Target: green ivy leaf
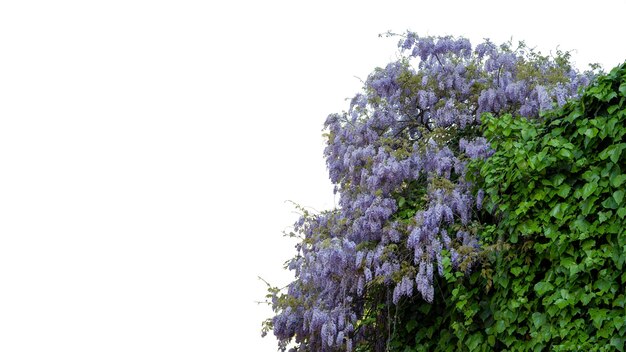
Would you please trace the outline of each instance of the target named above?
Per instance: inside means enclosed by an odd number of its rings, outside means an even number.
[[[514,267],[509,271],[515,276],[519,276],[524,270],[523,268],[519,267]]]
[[[601,160],[605,160],[609,157],[613,163],[617,163],[618,162],[622,152],[626,147],[626,143],[620,143],[618,144],[614,144],[610,145],[598,154],[598,156]]]
[[[597,133],[598,133],[598,129],[597,129],[593,127],[592,128],[588,128],[584,131],[584,135],[590,138],[592,138],[596,137]]]
[[[594,239],[588,239],[584,241],[583,241],[581,245],[581,247],[584,251],[588,251],[595,247],[596,243]]]
[[[598,186],[599,185],[595,182],[589,182],[584,185],[582,189],[582,198],[585,199],[589,197],[590,195],[594,193]]]
[[[477,349],[477,348],[480,344],[482,342],[483,338],[481,334],[472,334],[474,335],[470,335],[466,342],[466,344],[470,351],[478,350]]]
[[[613,197],[609,197],[602,202],[603,207],[610,209],[616,209],[618,208],[618,204]]]
[[[559,188],[558,192],[557,193],[561,198],[565,198],[569,195],[571,188],[572,187],[567,184],[562,184]]]
[[[557,203],[554,207],[550,212],[550,215],[556,218],[557,219],[562,219],[568,207],[568,205],[564,203]]]
[[[565,181],[566,177],[566,176],[560,173],[559,173],[552,178],[552,184],[554,187],[558,187],[559,186]]]
[[[488,335],[487,341],[488,343],[491,347],[495,346],[495,344],[496,340],[494,335]]]
[[[625,192],[622,190],[618,190],[613,193],[613,197],[618,205],[621,204],[624,197]]]
[[[616,175],[611,177],[610,180],[612,186],[617,188],[618,187],[619,187],[624,183],[626,182],[626,174],[619,174],[621,175]]]
[[[611,282],[605,279],[600,279],[595,282],[594,287],[596,289],[603,293],[603,292],[607,292],[610,288],[611,286]]]
[[[536,312],[532,314],[532,320],[535,328],[538,329],[544,325],[546,321],[546,319],[545,315],[541,313]]]
[[[598,219],[599,223],[602,223],[609,219],[612,215],[612,211],[608,211],[606,212],[599,212],[598,215]]]
[[[496,332],[500,334],[500,333],[504,332],[504,331],[506,328],[505,322],[502,320],[498,320],[495,325],[495,328]]]
[[[624,347],[626,343],[626,338],[622,337],[612,337],[610,341],[610,345],[615,347],[618,351],[623,352],[624,352]]]
[[[591,308],[590,310],[589,308],[589,314],[592,320],[593,324],[596,329],[600,329],[604,320],[607,318],[606,314],[607,316],[608,309]]]
[[[553,290],[555,288],[554,287],[551,283],[543,281],[542,281],[535,284],[534,289],[537,293],[539,296],[543,296],[546,293]]]
[[[557,299],[554,304],[560,309],[562,309],[566,307],[570,303],[566,300],[561,298],[559,299]]]
[[[411,332],[416,328],[418,324],[416,320],[415,319],[411,319],[411,320],[407,322],[406,327],[407,332]]]
[[[570,277],[578,272],[578,266],[573,258],[569,257],[563,257],[560,262],[560,264],[564,269],[569,271]]]
[[[584,217],[580,216],[572,223],[570,227],[571,229],[575,229],[582,233],[588,233],[590,224]]]
[[[566,159],[572,159],[574,155],[573,154],[572,152],[566,149],[561,149],[558,154],[560,156]]]
[[[582,212],[583,215],[587,215],[590,214],[595,207],[595,202],[597,199],[597,197],[592,197],[587,199],[580,204],[580,208]]]

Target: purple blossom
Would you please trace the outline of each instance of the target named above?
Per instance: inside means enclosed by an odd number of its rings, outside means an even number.
[[[492,155],[493,151],[490,146],[489,142],[483,137],[478,137],[469,141],[463,138],[460,139],[459,144],[459,149],[466,154],[469,158],[474,159],[480,158],[481,159],[485,159]]]
[[[399,284],[396,285],[394,289],[393,294],[392,300],[394,304],[398,304],[399,301],[402,296],[412,297],[413,293],[413,280],[405,275]]]
[[[482,189],[480,189],[477,194],[476,199],[476,206],[478,210],[482,209],[483,202],[484,196],[484,190]]]
[[[364,271],[365,282],[368,283],[372,280],[372,274],[370,269],[369,268],[365,268]]]

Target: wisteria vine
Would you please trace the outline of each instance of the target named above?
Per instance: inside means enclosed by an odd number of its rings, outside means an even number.
[[[476,264],[476,254],[481,248],[477,230],[476,210],[481,208],[483,192],[465,180],[466,164],[470,159],[490,157],[489,141],[480,135],[479,125],[481,113],[510,113],[533,119],[540,118],[542,111],[563,104],[590,81],[592,71],[580,72],[569,63],[569,53],[558,51],[555,56],[543,56],[521,43],[515,49],[510,42],[498,46],[487,40],[473,48],[468,39],[449,37],[422,37],[408,31],[399,42],[400,59],[374,71],[364,83],[363,91],[354,97],[347,112],[330,115],[325,123],[327,145],[324,151],[330,178],[339,196],[338,208],[313,215],[305,211],[294,227],[294,235],[300,236],[297,255],[286,264],[295,273],[295,280],[283,290],[270,287],[271,304],[276,315],[265,323],[264,333],[273,329],[281,350],[302,351],[350,351],[369,342],[371,350],[382,350],[387,337],[381,327],[390,327],[390,318],[372,308],[378,304],[395,305],[404,297],[418,296],[431,303],[434,299],[436,275],[442,275],[442,257],[449,257],[454,269],[469,272]]]

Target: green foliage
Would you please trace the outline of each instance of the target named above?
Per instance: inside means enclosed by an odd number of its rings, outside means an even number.
[[[619,88],[626,85],[626,66],[622,65],[596,81],[578,101],[573,101],[545,116],[545,122],[537,124],[507,115],[498,118],[488,117],[485,122],[485,136],[492,141],[496,154],[478,168],[487,197],[487,208],[501,219],[490,235],[511,243],[511,249],[497,254],[507,259],[497,264],[493,279],[496,287],[490,300],[496,314],[509,311],[518,318],[511,322],[515,328],[511,331],[496,331],[496,340],[501,341],[511,350],[603,350],[622,349],[626,335],[623,267],[626,260],[626,234],[624,230],[624,192],[621,188],[626,157],[622,152],[626,145],[626,97]],[[510,304],[521,297],[527,298],[524,304]]]
[[[431,305],[417,299],[401,301],[396,311],[397,319],[404,325],[396,328],[390,345],[393,351],[573,351],[624,351],[626,337],[626,63],[596,80],[579,99],[545,115],[541,121],[533,121],[508,114],[498,117],[483,115],[484,134],[496,153],[486,161],[475,161],[470,164],[468,175],[477,187],[485,190],[485,221],[480,230],[484,251],[481,255],[482,268],[469,275],[452,270],[449,259],[444,260],[445,281],[438,281],[435,302]],[[400,217],[409,216],[412,203],[420,196],[416,194],[402,202]]]
[[[415,298],[402,300],[398,305],[398,321],[405,322],[404,326],[396,329],[390,346],[393,351],[411,352],[424,351],[449,351],[478,350],[495,345],[495,341],[490,339],[484,332],[485,327],[493,324],[493,319],[489,313],[488,301],[483,299],[484,281],[480,272],[475,272],[468,276],[452,269],[450,257],[443,260],[445,280],[438,280],[436,285],[438,291],[432,304],[427,303],[420,299]]]

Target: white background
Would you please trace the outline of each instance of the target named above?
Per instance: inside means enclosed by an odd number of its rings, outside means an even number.
[[[282,263],[294,254],[293,243],[281,235],[297,218],[287,199],[321,210],[335,204],[322,155],[321,128],[327,114],[348,108],[345,99],[357,92],[370,70],[395,59],[397,38],[378,38],[379,32],[413,30],[422,35],[464,35],[475,44],[486,36],[498,43],[509,39],[522,40],[546,52],[557,47],[577,50],[572,54],[579,68],[598,61],[609,69],[626,59],[625,1],[470,1],[309,1],[234,1],[219,3],[206,1],[1,1],[0,5],[0,351],[275,351],[274,337],[260,338],[260,324],[272,311],[254,302],[263,299],[265,288],[258,275],[279,286],[288,283],[291,274],[282,270]]]

